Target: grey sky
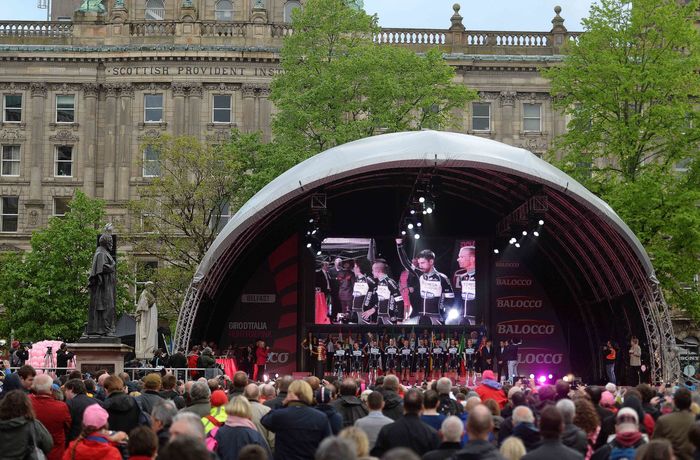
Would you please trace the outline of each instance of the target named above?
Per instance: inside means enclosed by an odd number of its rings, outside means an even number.
[[[570,30],[581,30],[580,20],[587,15],[592,0],[513,0],[471,1],[461,0],[463,8],[460,13],[464,18],[464,25],[470,30],[514,30],[547,31],[551,28],[551,20],[554,16],[553,7],[558,4],[562,7],[562,16],[566,20],[565,25]],[[365,0],[365,8],[368,13],[378,13],[381,26],[388,27],[432,28],[444,29],[449,27],[454,0]],[[37,0],[0,0],[0,20],[42,20],[46,18],[46,10],[36,9]]]

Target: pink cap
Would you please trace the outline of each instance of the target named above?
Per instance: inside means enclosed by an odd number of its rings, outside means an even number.
[[[496,380],[494,373],[492,370],[487,370],[482,373],[482,379],[485,380]]]
[[[107,411],[99,404],[92,404],[86,408],[83,414],[83,426],[86,426],[98,428],[102,428],[106,426],[108,421],[109,415]]]
[[[615,402],[615,398],[614,398],[613,394],[608,391],[604,391],[601,396],[600,405],[604,407],[610,407],[614,406]]]

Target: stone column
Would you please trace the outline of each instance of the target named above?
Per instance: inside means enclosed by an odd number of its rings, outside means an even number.
[[[104,143],[105,147],[104,164],[103,189],[103,198],[107,201],[114,201],[116,197],[116,153],[117,131],[117,119],[116,115],[117,109],[117,97],[119,88],[117,84],[104,84],[106,99],[103,119],[105,128],[105,136]]]
[[[243,85],[241,89],[243,100],[243,124],[242,131],[247,132],[255,132],[258,128],[257,123],[258,119],[256,99],[255,96],[256,88],[249,85]]]
[[[91,197],[95,197],[96,179],[95,180],[97,151],[97,120],[98,116],[97,105],[99,86],[94,83],[87,83],[82,86],[85,103],[83,122],[84,129],[83,134],[85,155],[84,156],[84,184],[83,189],[87,196]]]
[[[130,162],[132,146],[132,134],[133,124],[132,104],[134,96],[134,91],[132,85],[127,83],[120,86],[120,93],[118,113],[117,165],[118,165],[117,188],[117,201],[128,201],[129,195],[131,173]]]
[[[258,101],[259,112],[258,123],[259,128],[262,132],[264,141],[268,143],[271,139],[271,128],[272,106],[269,100],[270,91],[270,87],[264,87],[260,89]]]
[[[501,124],[500,128],[501,134],[498,140],[507,144],[514,145],[515,126],[518,120],[516,120],[515,101],[517,93],[514,91],[501,91],[499,97],[499,101],[501,109]]]
[[[197,83],[191,83],[189,87],[187,103],[188,109],[188,117],[189,121],[187,124],[187,134],[198,139],[201,137],[201,127],[202,123],[200,123],[203,91],[202,85]]]
[[[174,124],[173,135],[176,136],[184,135],[186,133],[185,124],[185,97],[187,89],[187,85],[183,83],[173,83],[171,87],[174,98]]]
[[[30,191],[29,200],[37,204],[42,203],[42,174],[43,158],[47,154],[44,142],[46,121],[45,123],[47,90],[47,85],[43,83],[30,83],[31,105],[31,115],[30,122],[31,144],[30,142],[31,154]],[[47,146],[50,151],[52,146]]]

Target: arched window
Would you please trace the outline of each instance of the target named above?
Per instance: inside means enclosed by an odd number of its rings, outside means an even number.
[[[164,0],[146,0],[145,17],[146,20],[165,20],[165,5]]]
[[[301,7],[301,3],[299,1],[295,0],[290,0],[285,3],[284,8],[284,22],[288,22],[287,23],[291,22],[292,16],[292,12],[293,10]]]
[[[218,0],[215,6],[215,19],[218,21],[233,21],[233,2],[230,0]]]

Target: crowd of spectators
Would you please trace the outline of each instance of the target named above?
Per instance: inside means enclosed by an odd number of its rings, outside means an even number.
[[[282,459],[353,460],[357,459],[580,460],[692,460],[700,457],[700,395],[683,386],[676,388],[643,384],[636,387],[570,385],[561,379],[554,385],[536,386],[529,382],[500,386],[488,382],[494,376],[484,372],[484,381],[474,390],[453,385],[448,377],[413,387],[403,387],[396,375],[382,375],[370,389],[352,378],[326,381],[313,376],[298,380],[285,375],[270,383],[251,382],[245,372],[237,372],[232,379],[203,377],[183,383],[170,373],[152,373],[133,381],[127,374],[111,375],[104,370],[89,378],[77,371],[58,377],[38,373],[28,364],[5,376],[0,397],[0,457],[4,459],[46,458],[50,460],[113,459],[245,460]]]

